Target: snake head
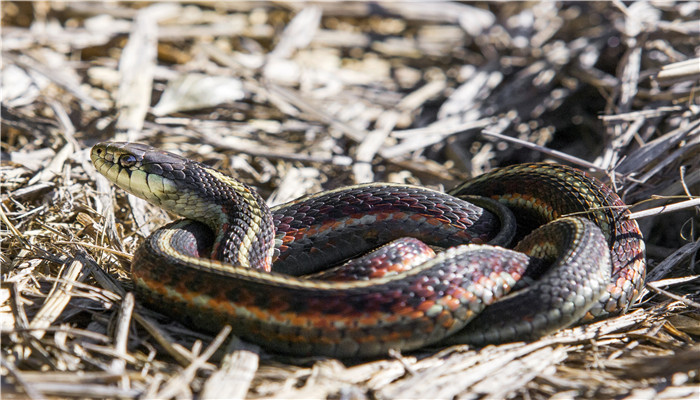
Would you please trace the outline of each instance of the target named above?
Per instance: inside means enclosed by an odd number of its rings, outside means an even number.
[[[218,181],[216,177],[211,176],[212,170],[196,162],[175,154],[163,151],[144,144],[117,142],[104,142],[93,146],[91,153],[91,160],[98,171],[116,185],[130,193],[166,210],[181,216],[203,222],[217,231],[222,224],[221,205],[217,198],[206,193],[207,181]]]
[[[217,234],[217,243],[224,242],[223,237],[232,236],[237,238],[226,242],[249,244],[274,235],[274,229],[269,209],[262,198],[251,188],[237,180],[205,165],[178,155],[160,150],[144,144],[117,142],[105,142],[93,146],[91,153],[91,159],[97,171],[121,188],[166,210],[186,218],[201,222],[209,226]],[[234,245],[222,246],[223,259],[235,259],[238,253]],[[272,244],[266,243],[264,249],[258,252],[265,259],[264,264],[269,266],[272,256]],[[245,253],[238,262],[242,265],[252,264]]]

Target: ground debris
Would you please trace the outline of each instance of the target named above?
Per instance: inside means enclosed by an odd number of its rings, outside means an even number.
[[[504,2],[500,3],[346,2],[294,3],[248,2],[196,3],[3,2],[2,12],[2,125],[0,177],[0,313],[2,398],[553,398],[700,398],[700,281],[698,196],[700,192],[699,13],[698,2],[662,2]],[[234,339],[224,329],[216,338],[191,330],[140,306],[132,294],[127,265],[146,234],[171,219],[166,213],[113,188],[95,172],[88,155],[91,145],[104,140],[139,141],[180,153],[237,175],[275,205],[320,190],[369,181],[388,181],[444,188],[499,166],[541,160],[565,162],[587,170],[615,188],[631,208],[645,236],[650,267],[645,293],[628,314],[559,332],[532,343],[516,343],[477,349],[461,346],[428,349],[361,362],[280,356]]]

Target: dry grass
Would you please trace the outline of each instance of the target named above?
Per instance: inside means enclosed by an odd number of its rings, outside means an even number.
[[[191,398],[277,397],[282,398],[700,398],[700,273],[699,250],[700,124],[698,101],[700,10],[697,3],[494,3],[474,4],[257,3],[197,4],[5,2],[3,8],[1,219],[2,276],[0,322],[2,337],[2,393],[5,398]],[[283,202],[303,194],[357,182],[390,181],[449,187],[463,179],[501,165],[547,159],[579,165],[611,184],[631,207],[645,234],[650,271],[644,296],[628,315],[563,331],[539,341],[474,349],[466,347],[437,348],[360,363],[282,357],[233,339],[224,331],[215,339],[166,320],[139,305],[129,292],[128,263],[140,241],[170,216],[113,188],[96,174],[87,157],[90,146],[101,140],[137,140],[184,154],[230,172],[258,188],[271,204]]]

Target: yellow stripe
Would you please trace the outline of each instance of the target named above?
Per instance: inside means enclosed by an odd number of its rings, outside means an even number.
[[[250,190],[250,189],[238,181],[213,169],[207,168],[203,168],[209,173],[218,180],[232,187],[235,192],[242,196],[250,211],[252,221],[245,234],[239,247],[238,256],[238,261],[241,266],[251,268],[250,261],[250,253],[249,251],[256,240],[257,233],[261,231],[261,227],[263,223],[263,215],[258,203],[258,199]],[[272,252],[265,257],[267,261],[271,260]]]
[[[513,251],[494,246],[467,244],[450,248],[439,254],[434,258],[417,267],[396,275],[362,281],[352,281],[342,282],[310,280],[272,272],[264,272],[254,269],[226,263],[212,259],[187,256],[175,250],[170,244],[176,231],[191,222],[184,221],[168,228],[162,228],[161,236],[154,244],[157,250],[178,261],[185,266],[219,274],[231,278],[246,278],[266,284],[295,288],[305,288],[331,290],[340,290],[378,286],[422,273],[449,258],[455,257],[459,254],[471,251],[488,250]]]

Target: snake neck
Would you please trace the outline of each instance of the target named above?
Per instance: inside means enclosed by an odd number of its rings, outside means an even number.
[[[184,200],[185,206],[172,211],[187,218],[197,220],[206,224],[215,232],[216,236],[211,254],[211,258],[243,267],[270,271],[274,246],[274,227],[270,210],[263,199],[253,189],[239,181],[216,170],[195,162],[188,161],[189,165],[184,170],[188,176],[178,184],[182,190],[181,196]]]
[[[270,210],[263,199],[253,190],[231,178],[225,177],[235,182],[234,194],[219,200],[220,212],[219,219],[208,224],[216,231],[216,237],[211,254],[211,258],[248,268],[270,271],[272,263],[275,230]]]

